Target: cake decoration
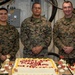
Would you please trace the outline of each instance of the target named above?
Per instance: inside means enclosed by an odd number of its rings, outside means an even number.
[[[59,75],[57,67],[55,63],[52,59],[46,58],[48,59],[40,58],[41,59],[37,58],[17,58],[15,62],[14,66],[12,70],[12,75]]]

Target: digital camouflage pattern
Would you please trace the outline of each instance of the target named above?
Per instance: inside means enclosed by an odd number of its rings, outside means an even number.
[[[64,55],[67,59],[67,57],[71,58],[75,57],[75,15],[74,15],[70,18],[66,18],[64,17],[57,21],[54,26],[54,32],[53,30],[54,34],[53,37],[54,35],[54,43],[59,49],[59,51],[60,55]],[[74,49],[70,54],[66,54],[64,51],[63,49],[62,51],[63,46],[70,46],[74,48]]]
[[[19,34],[17,30],[14,26],[7,24],[6,26],[0,25],[0,55],[5,55],[10,54],[11,58],[9,59],[14,60],[16,55],[16,54],[19,49]]]
[[[36,57],[45,56],[46,53],[47,55],[48,47],[50,45],[51,39],[51,35],[52,37],[51,32],[51,26],[50,22],[47,22],[46,18],[42,17],[40,19],[34,18],[32,16],[28,18],[23,21],[21,27],[21,40],[24,46],[24,50],[23,51],[24,57]],[[35,46],[42,46],[43,48],[43,50],[39,53],[41,54],[36,55],[31,52],[33,51],[31,51],[33,47],[37,47]]]

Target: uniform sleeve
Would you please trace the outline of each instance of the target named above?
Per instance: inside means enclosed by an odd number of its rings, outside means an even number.
[[[74,40],[74,46],[73,47],[75,51],[75,38]]]
[[[0,58],[2,54],[0,52]]]
[[[0,58],[2,54],[1,52],[3,50],[1,48],[1,44],[0,46]]]
[[[19,49],[19,34],[18,30],[15,30],[14,34],[15,36],[14,40],[13,47],[12,51],[9,53],[12,59],[12,57],[14,57]]]
[[[59,30],[59,24],[60,23],[56,22],[53,29],[53,37],[54,45],[58,47],[58,49],[62,50],[61,49],[65,46],[64,45],[61,41],[59,35],[60,35]]]
[[[74,50],[75,50],[75,26],[74,24],[74,28],[73,37],[74,35],[73,40],[73,44],[74,42],[73,46]]]
[[[46,27],[45,25],[44,36],[45,34],[44,43],[43,41],[42,46],[47,48],[50,44],[51,42],[52,36],[52,32],[51,23],[49,22],[48,21]]]
[[[27,25],[26,21],[23,21],[21,25],[21,34],[20,35],[22,44],[24,45],[24,48],[30,48],[31,50],[30,46],[31,48],[30,44],[29,37],[28,38],[29,32],[29,28],[28,30],[29,26],[28,28]]]
[[[26,36],[25,31],[24,27],[25,29],[25,25],[22,21],[21,27],[21,31],[20,29],[21,33],[21,37],[20,35],[21,39],[21,41],[23,45],[25,45],[25,41],[27,38],[27,34]]]
[[[75,27],[74,25],[74,30],[73,37],[74,35],[73,40],[73,44],[72,45],[74,46],[72,46],[74,49],[75,51]]]
[[[74,39],[72,46],[75,51],[75,41]]]

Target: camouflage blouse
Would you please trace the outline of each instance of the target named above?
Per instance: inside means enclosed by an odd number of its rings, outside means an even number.
[[[11,60],[14,59],[19,48],[19,34],[17,30],[14,26],[7,24],[6,26],[0,25],[0,55],[5,55],[10,54],[11,58]]]
[[[75,57],[75,15],[74,15],[70,18],[66,18],[64,17],[59,20],[55,23],[53,33],[54,31],[53,35],[54,33],[53,37],[54,35],[54,43],[59,49],[60,51],[58,52],[66,57],[69,57],[67,56],[71,57]],[[67,54],[62,50],[63,46],[70,46],[74,48],[74,50],[69,54]]]
[[[50,44],[52,36],[51,33],[51,26],[50,22],[46,22],[48,21],[43,17],[39,18],[41,19],[33,18],[32,16],[28,18],[23,21],[21,27],[21,40],[23,44],[25,49],[27,49],[31,50],[33,47],[40,46],[48,48],[48,47]]]

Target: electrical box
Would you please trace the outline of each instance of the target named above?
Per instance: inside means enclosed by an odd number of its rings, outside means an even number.
[[[21,27],[20,26],[20,9],[8,9],[8,23],[11,25],[15,26],[17,28]]]

